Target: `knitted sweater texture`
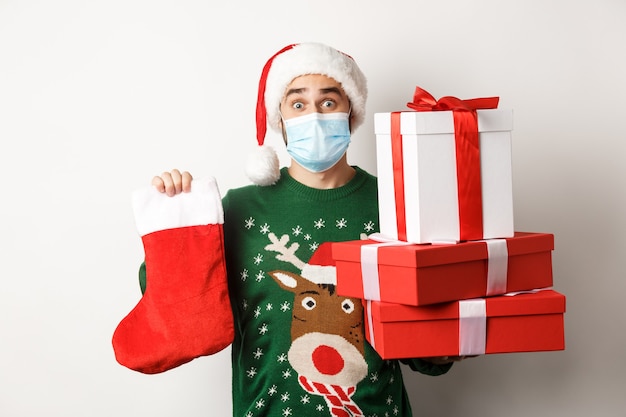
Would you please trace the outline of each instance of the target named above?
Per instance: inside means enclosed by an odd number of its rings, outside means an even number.
[[[377,179],[356,166],[356,176],[347,184],[337,189],[321,190],[307,187],[292,179],[284,167],[281,172],[281,178],[273,187],[248,186],[228,191],[223,199],[225,217],[224,228],[229,288],[236,328],[235,339],[232,348],[233,388],[233,417],[341,416],[394,417],[410,417],[412,413],[403,381],[399,362],[382,360],[365,339],[363,328],[363,312],[360,300],[338,295],[333,284],[334,275],[329,242],[361,239],[378,230]],[[437,375],[447,372],[450,366],[434,366],[418,359],[406,361],[413,369],[426,374]]]

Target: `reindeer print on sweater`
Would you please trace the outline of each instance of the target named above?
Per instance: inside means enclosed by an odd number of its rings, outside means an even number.
[[[297,245],[288,246],[288,236],[284,236],[279,240],[270,232],[269,237],[272,242],[266,249],[278,252],[278,258],[291,263],[301,270],[299,274],[280,270],[268,272],[283,289],[294,293],[291,330],[291,345],[288,352],[288,361],[298,374],[298,379],[303,388],[310,393],[323,396],[333,416],[363,416],[357,404],[351,401],[357,385],[367,375],[367,364],[364,357],[363,310],[361,300],[337,295],[335,291],[336,277],[336,270],[333,264],[330,242],[320,245],[307,265],[298,259],[293,250]]]
[[[360,239],[379,230],[375,179],[358,168],[356,178],[346,187],[330,190],[317,190],[306,188],[284,175],[276,185],[269,187],[246,187],[229,192],[224,198],[225,220],[224,225],[229,288],[237,332],[232,347],[233,417],[407,417],[411,415],[398,361],[383,361],[364,338],[363,309],[360,299],[339,296],[336,291],[336,274],[331,255],[331,242]]]

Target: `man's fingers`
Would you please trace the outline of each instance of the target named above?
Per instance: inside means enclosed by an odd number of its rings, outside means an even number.
[[[191,190],[191,183],[193,179],[192,175],[189,172],[185,171],[182,174],[182,191],[185,192],[190,192]]]
[[[182,176],[179,170],[175,169],[173,169],[170,174],[171,176],[172,182],[170,187],[172,188],[168,189],[167,185],[166,187],[166,191],[170,196],[178,194],[183,191],[182,190]]]
[[[192,175],[185,170],[182,174],[178,169],[174,169],[169,172],[164,172],[159,176],[153,177],[151,184],[160,192],[164,192],[169,196],[173,196],[183,192],[191,192]]]
[[[151,182],[151,185],[155,187],[159,192],[165,192],[165,185],[163,180],[162,177],[158,176],[154,176]]]

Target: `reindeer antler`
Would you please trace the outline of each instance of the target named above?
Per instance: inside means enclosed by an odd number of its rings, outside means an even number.
[[[306,263],[300,260],[294,253],[299,249],[299,243],[295,242],[288,247],[289,237],[288,235],[282,235],[280,239],[273,233],[269,233],[268,236],[272,243],[265,246],[265,250],[277,252],[276,259],[293,264],[295,266],[299,269],[302,270]]]

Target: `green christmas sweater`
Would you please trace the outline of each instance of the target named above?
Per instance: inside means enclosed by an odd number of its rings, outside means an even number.
[[[363,308],[360,300],[341,296],[335,292],[335,275],[329,242],[361,239],[378,229],[377,179],[356,166],[356,175],[347,185],[334,189],[322,190],[306,187],[289,176],[286,168],[282,168],[280,180],[271,187],[248,186],[228,191],[223,199],[225,244],[230,296],[235,320],[236,332],[232,350],[232,367],[233,417],[287,417],[319,416],[410,417],[412,413],[398,361],[382,360],[365,339],[363,325]],[[437,366],[418,359],[406,359],[406,363],[414,370],[431,375],[444,374],[451,366]]]

